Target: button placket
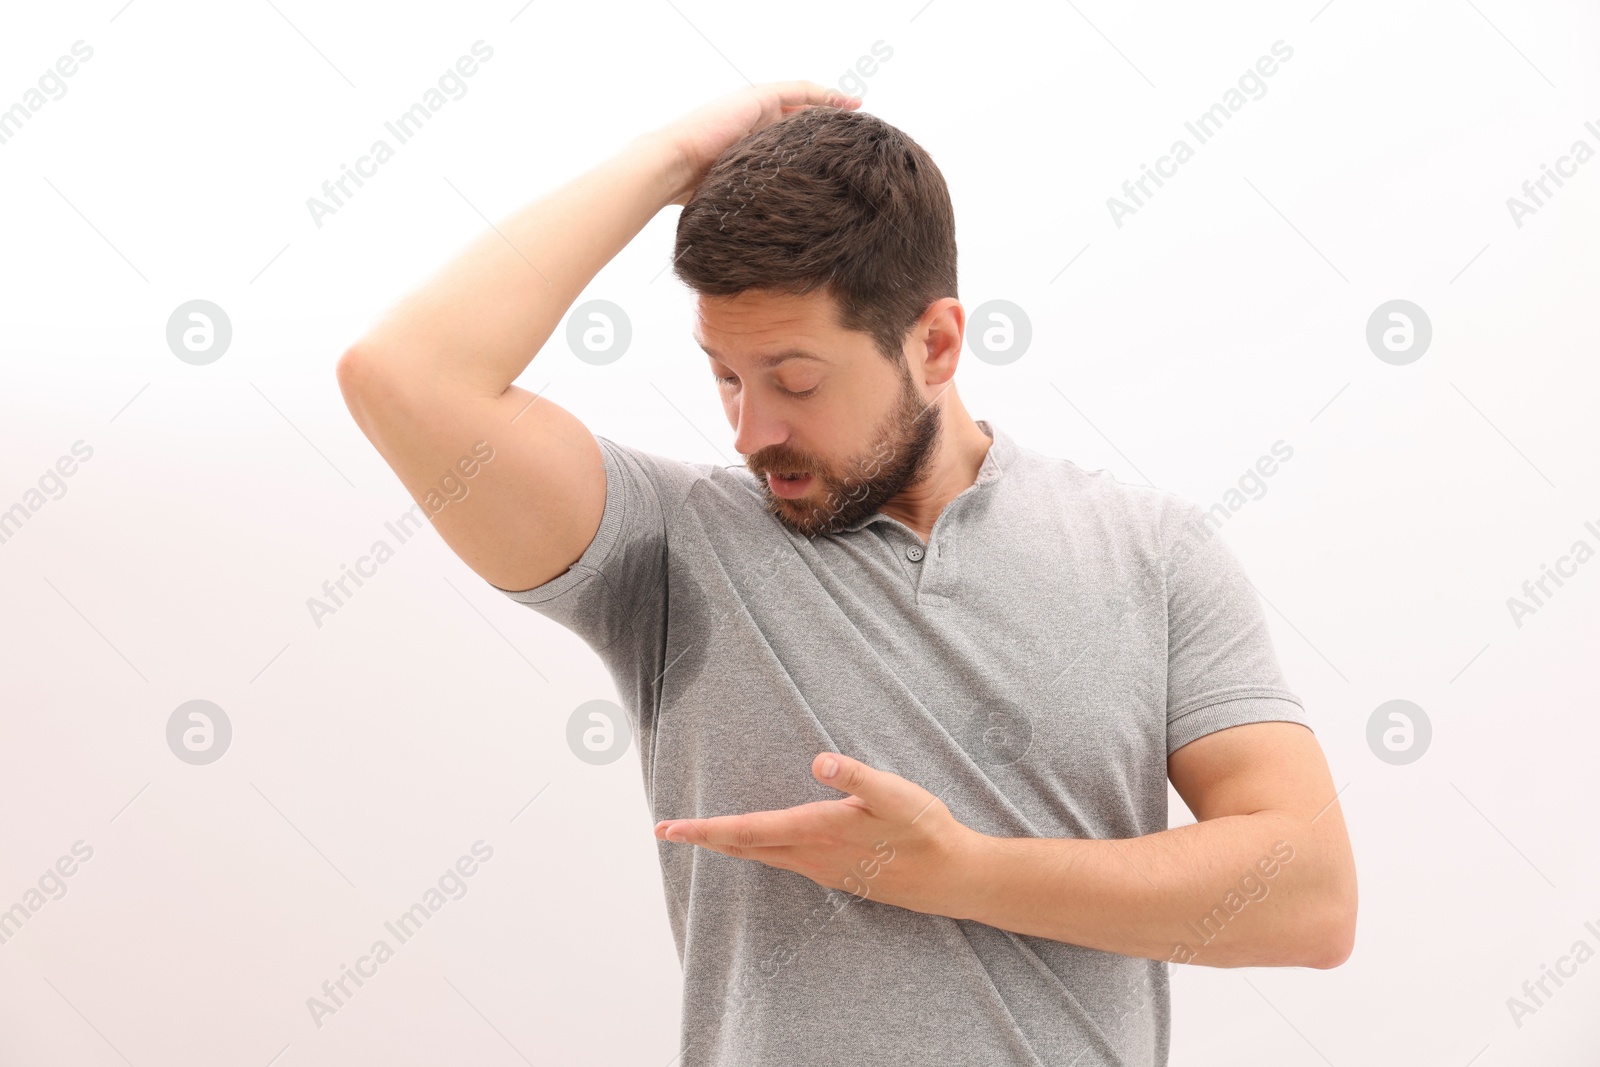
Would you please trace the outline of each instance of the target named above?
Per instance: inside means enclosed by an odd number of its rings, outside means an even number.
[[[927,543],[909,545],[905,556],[915,564],[917,599],[918,604],[925,604],[924,596],[932,597],[934,603],[942,603],[950,594],[950,577],[946,560],[946,543],[948,532],[941,533],[936,526]],[[939,538],[938,544],[933,541],[935,537]]]

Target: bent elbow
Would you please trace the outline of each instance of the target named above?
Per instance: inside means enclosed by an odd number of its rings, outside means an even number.
[[[1353,953],[1357,922],[1357,904],[1352,894],[1347,900],[1343,900],[1331,908],[1321,927],[1321,933],[1317,940],[1317,952],[1314,958],[1308,965],[1318,969],[1333,969],[1345,963]]]

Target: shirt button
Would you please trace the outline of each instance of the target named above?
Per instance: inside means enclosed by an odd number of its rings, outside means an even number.
[[[906,554],[908,559],[914,562],[920,561],[924,556],[924,550],[922,546],[918,545],[912,545],[907,550]]]

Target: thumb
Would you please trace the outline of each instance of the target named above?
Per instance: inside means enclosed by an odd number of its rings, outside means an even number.
[[[843,754],[824,751],[814,758],[812,766],[813,774],[819,782],[857,797],[870,814],[894,823],[914,824],[932,808],[943,814],[935,818],[951,819],[951,815],[936,795],[914,782],[892,771],[877,769]]]
[[[892,789],[891,779],[897,777],[837,752],[823,752],[813,759],[812,772],[819,782],[857,797],[873,806],[887,800]]]

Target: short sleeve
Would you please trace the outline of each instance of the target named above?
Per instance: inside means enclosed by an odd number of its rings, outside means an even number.
[[[611,647],[642,616],[664,618],[669,520],[701,473],[691,464],[648,453],[597,435],[606,476],[606,495],[601,525],[583,554],[568,570],[529,590],[513,591],[490,585],[518,603],[523,603],[578,635],[598,653]]]
[[[1260,599],[1234,554],[1195,504],[1174,497],[1175,506],[1167,510],[1168,524],[1164,538],[1168,625],[1167,754],[1200,737],[1228,727],[1263,721],[1291,721],[1310,726],[1300,700],[1285,684]]]

